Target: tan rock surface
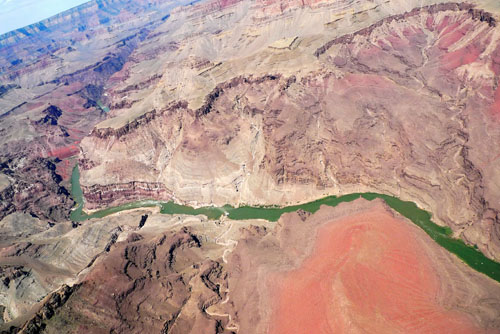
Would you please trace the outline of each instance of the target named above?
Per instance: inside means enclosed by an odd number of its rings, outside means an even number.
[[[228,72],[223,62],[212,69],[226,74],[216,77],[217,86],[199,104],[188,88],[182,88],[183,96],[166,96],[149,112],[122,126],[123,117],[136,117],[135,111],[113,111],[117,116],[102,123],[81,144],[82,182],[89,209],[99,206],[99,199],[113,184],[124,185],[139,181],[154,189],[163,184],[162,197],[193,205],[284,204],[310,201],[328,194],[342,194],[361,191],[372,191],[390,194],[413,201],[433,213],[437,222],[451,227],[456,234],[492,258],[500,259],[500,227],[498,217],[500,198],[500,170],[496,162],[499,155],[500,130],[495,104],[496,79],[498,74],[496,55],[499,49],[499,31],[493,18],[469,5],[445,4],[414,9],[404,14],[390,16],[352,34],[338,36],[339,31],[323,33],[331,40],[319,42],[305,29],[298,37],[299,45],[292,50],[277,51],[266,48],[234,61],[246,66],[243,72]],[[114,192],[114,204],[134,199],[128,186]],[[334,10],[328,7],[319,9],[299,9],[288,14],[302,20],[301,13]],[[188,102],[169,103],[172,98],[186,99]],[[145,198],[156,196],[156,190],[144,193]],[[182,57],[181,50],[166,55]],[[168,80],[179,80],[174,71]],[[146,94],[150,90],[143,88],[134,91]],[[226,9],[237,11],[241,3]],[[187,66],[182,61],[175,61],[176,66]],[[143,105],[139,109],[144,111],[151,107]],[[143,103],[157,101],[151,97]],[[184,78],[190,84],[197,80]],[[167,84],[159,82],[158,90]]]
[[[499,4],[491,0],[475,0],[476,7],[437,0],[347,1],[244,0],[204,1],[173,9],[184,1],[110,1],[89,3],[21,31],[0,36],[0,321],[2,333],[212,333],[349,332],[409,332],[499,333],[500,285],[477,273],[435,244],[420,230],[377,202],[360,201],[331,208],[324,207],[313,216],[301,211],[283,216],[278,224],[259,221],[208,220],[202,217],[160,215],[157,208],[134,210],[80,223],[68,221],[73,202],[67,189],[72,168],[78,155],[87,210],[145,198],[171,200],[192,205],[225,204],[283,205],[314,200],[327,195],[374,191],[413,201],[433,214],[434,222],[452,227],[455,235],[500,261],[500,87],[500,51]]]
[[[120,232],[114,243],[109,245],[106,252],[102,252],[78,276],[70,296],[62,304],[55,306],[49,316],[36,317],[25,325],[21,333],[31,333],[30,329],[48,333],[79,333],[83,331],[90,333],[133,333],[154,332],[177,333],[232,333],[227,319],[221,319],[214,310],[217,304],[226,304],[228,285],[225,259],[236,243],[231,239],[239,236],[238,230],[231,221],[207,221],[205,217],[168,216],[150,213],[141,229],[132,225],[145,212],[140,210],[132,214],[116,215],[105,220],[103,224],[120,227]],[[246,228],[252,223],[258,225],[264,223],[239,221],[233,223]],[[38,314],[48,307],[46,302]]]

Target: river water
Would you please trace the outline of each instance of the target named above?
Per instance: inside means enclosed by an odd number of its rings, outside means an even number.
[[[102,218],[108,215],[122,211],[146,207],[159,207],[162,214],[206,215],[208,219],[215,220],[224,215],[233,220],[262,219],[272,222],[277,221],[284,213],[296,211],[300,209],[313,213],[320,209],[321,205],[335,206],[340,203],[353,201],[361,197],[370,200],[379,198],[385,201],[391,208],[410,220],[425,231],[434,241],[461,259],[472,268],[500,282],[500,264],[488,258],[474,247],[467,245],[461,240],[452,237],[452,232],[450,228],[437,225],[431,219],[430,213],[418,207],[415,203],[401,200],[392,196],[376,193],[356,193],[339,196],[328,196],[315,201],[297,205],[284,207],[266,206],[257,207],[249,206],[234,207],[227,205],[220,207],[211,206],[196,208],[171,202],[163,202],[152,200],[142,200],[104,209],[88,214],[84,212],[84,198],[80,183],[80,172],[77,164],[73,170],[71,181],[71,193],[77,205],[73,210],[70,217],[73,221],[82,221],[94,218]]]

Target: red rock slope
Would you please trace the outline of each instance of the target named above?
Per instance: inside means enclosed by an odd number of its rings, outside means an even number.
[[[234,306],[233,318],[240,332],[277,334],[286,333],[468,333],[500,333],[500,285],[473,271],[433,242],[425,233],[404,218],[395,215],[379,201],[370,203],[360,199],[353,203],[342,204],[335,208],[324,207],[311,217],[304,213],[284,215],[273,233],[250,229],[239,243],[229,261],[229,297]]]

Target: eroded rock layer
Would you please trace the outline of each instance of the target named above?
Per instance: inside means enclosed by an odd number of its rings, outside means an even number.
[[[1,272],[2,280],[19,291],[39,292],[41,284],[49,282],[48,277],[72,286],[64,286],[29,309],[32,319],[10,331],[25,333],[141,333],[145,332],[174,333],[301,333],[308,331],[327,333],[388,333],[500,333],[500,285],[484,275],[474,271],[438,245],[418,227],[389,209],[381,200],[368,201],[360,199],[335,207],[323,206],[314,214],[301,211],[285,214],[276,224],[261,220],[233,221],[226,218],[208,222],[205,217],[168,216],[144,210],[91,221],[64,231],[59,224],[36,236],[30,236],[46,244],[11,247],[0,254],[0,261],[18,266]],[[57,259],[65,272],[43,264],[51,258]],[[77,240],[82,246],[68,249],[67,240]],[[17,300],[17,305],[27,308],[29,301]],[[21,285],[33,281],[30,290],[24,290]],[[115,235],[109,239],[96,238],[99,235]],[[5,311],[12,312],[16,304],[12,304]],[[30,256],[38,261],[25,261]],[[76,271],[77,279],[71,279]]]
[[[25,293],[25,300],[17,300],[17,306],[25,308],[24,314],[34,314],[26,324],[13,328],[11,332],[30,333],[79,333],[83,331],[90,333],[143,333],[144,331],[158,333],[230,333],[223,330],[226,322],[210,314],[209,308],[213,305],[222,303],[227,296],[227,273],[222,260],[226,245],[217,238],[228,231],[227,224],[222,222],[209,222],[203,217],[171,217],[157,214],[141,215],[142,211],[119,217],[111,217],[102,222],[94,221],[63,231],[45,231],[53,238],[49,239],[38,234],[37,240],[45,240],[45,244],[24,246],[22,250],[17,246],[10,247],[10,253],[0,254],[0,264],[17,263],[17,268],[0,272],[6,285],[10,285],[10,291],[17,284],[16,291]],[[61,271],[53,271],[52,283],[56,280],[71,284],[71,288],[65,287],[44,299],[40,305],[28,299],[27,291],[18,286],[32,281],[31,294],[40,293],[40,285],[47,285],[49,274],[43,272],[52,269],[46,263],[51,258],[56,260]],[[73,240],[82,246],[68,249],[67,240]],[[12,303],[4,310],[12,315],[15,299],[11,297]],[[21,264],[22,259],[27,259],[28,251],[34,260]],[[0,296],[9,293],[3,289]],[[100,236],[113,236],[106,240]]]
[[[159,333],[184,333],[217,332],[216,328],[221,325],[204,315],[203,308],[223,299],[220,290],[224,283],[225,273],[217,262],[204,260],[200,249],[201,244],[197,237],[185,229],[176,234],[167,234],[155,236],[152,240],[146,240],[139,234],[132,234],[96,267],[86,278],[79,289],[69,300],[63,309],[48,323],[49,329],[46,333],[77,333],[83,329],[92,333],[141,333],[145,331]]]
[[[142,1],[109,0],[93,1],[37,24],[0,37],[0,333],[331,333],[500,333],[500,284],[472,270],[431,240],[424,232],[387,208],[381,201],[359,200],[333,208],[323,207],[313,215],[304,211],[284,215],[277,224],[261,220],[232,221],[225,215],[214,221],[202,216],[162,215],[157,208],[144,208],[80,222],[70,222],[72,202],[68,180],[78,160],[86,209],[97,209],[142,199],[171,200],[192,205],[288,205],[332,195],[371,191],[397,196],[431,212],[435,222],[452,227],[454,234],[490,257],[500,261],[500,85],[500,7],[491,0],[455,3],[438,0],[306,0]]]
[[[373,191],[391,194],[413,201],[434,214],[437,222],[451,227],[456,234],[492,258],[500,259],[500,225],[498,216],[500,199],[500,170],[498,166],[500,132],[497,103],[499,30],[492,15],[467,4],[446,3],[421,7],[401,14],[386,17],[370,26],[326,41],[312,38],[309,31],[298,31],[303,34],[262,47],[250,55],[233,55],[234,59],[201,66],[197,75],[192,72],[193,63],[176,62],[176,70],[189,75],[201,92],[210,87],[201,101],[190,85],[173,95],[186,102],[164,104],[161,108],[152,107],[171,96],[160,93],[184,77],[163,75],[154,88],[133,88],[129,96],[149,96],[140,107],[112,111],[113,117],[98,125],[82,143],[82,181],[88,208],[99,207],[99,195],[114,185],[140,181],[149,184],[163,184],[169,196],[181,202],[193,204],[284,204],[313,200],[326,194],[340,194],[358,191]],[[136,198],[127,190],[113,195],[114,203],[126,202]],[[317,7],[286,12],[292,17],[317,13]],[[239,15],[244,3],[238,3],[224,10]],[[185,57],[181,49],[167,51],[165,57]],[[138,58],[146,46],[142,45],[133,56]],[[220,40],[232,43],[232,38],[223,34]],[[325,6],[327,11],[339,13],[339,9]],[[253,15],[256,8],[250,7],[247,15]],[[166,64],[165,73],[175,70]],[[240,25],[246,22],[243,18],[235,19]],[[129,80],[136,70],[129,68]],[[202,81],[208,77],[221,82]],[[148,192],[145,197],[155,197],[154,192]],[[159,30],[170,27],[167,21]],[[224,50],[213,59],[226,55]]]

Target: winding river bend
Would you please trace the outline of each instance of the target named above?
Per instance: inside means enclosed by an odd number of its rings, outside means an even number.
[[[437,225],[431,219],[431,214],[419,208],[415,203],[401,200],[396,197],[377,193],[356,193],[339,196],[328,196],[315,201],[297,205],[284,207],[265,206],[261,207],[244,206],[234,207],[227,205],[220,207],[207,207],[195,208],[170,202],[163,202],[151,200],[142,200],[104,209],[88,214],[83,211],[84,202],[82,190],[80,186],[80,173],[77,165],[73,170],[71,181],[71,193],[77,204],[70,217],[74,221],[82,221],[94,218],[101,218],[114,213],[127,210],[146,207],[160,207],[160,213],[166,214],[204,215],[213,220],[219,219],[223,214],[234,220],[255,219],[262,219],[272,222],[277,221],[284,213],[296,211],[300,209],[313,213],[320,209],[321,205],[335,206],[343,202],[350,202],[361,197],[370,201],[379,198],[385,201],[391,208],[410,220],[425,231],[434,241],[458,257],[475,270],[485,274],[500,283],[500,263],[491,260],[474,247],[467,245],[461,240],[452,237],[452,232],[450,228]]]

